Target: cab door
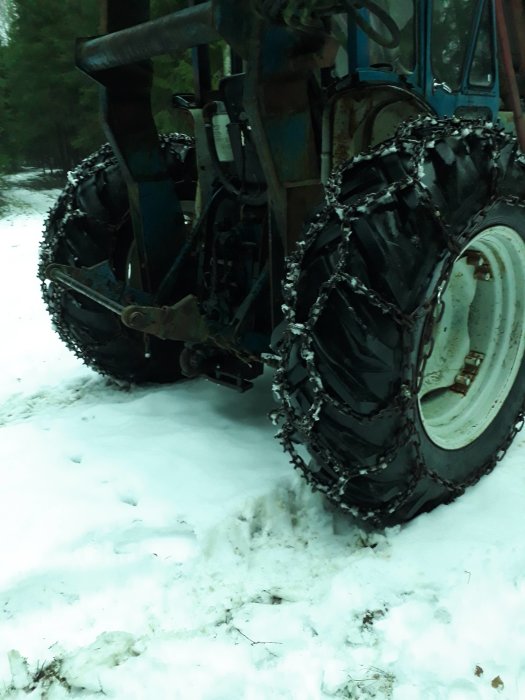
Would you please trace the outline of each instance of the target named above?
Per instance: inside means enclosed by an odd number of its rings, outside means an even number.
[[[499,107],[499,80],[497,66],[497,51],[494,0],[430,0],[427,4],[427,41],[425,67],[425,97],[439,116],[458,116],[462,118],[481,118],[496,119]]]

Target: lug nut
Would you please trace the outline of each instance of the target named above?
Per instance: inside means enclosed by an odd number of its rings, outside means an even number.
[[[455,379],[455,382],[464,386],[469,387],[472,381],[472,378],[463,374],[458,374]]]

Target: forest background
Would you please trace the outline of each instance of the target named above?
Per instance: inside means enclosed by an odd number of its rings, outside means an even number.
[[[45,171],[59,171],[64,173],[106,140],[100,124],[98,86],[74,67],[74,39],[99,34],[99,0],[0,0],[0,174],[18,170],[24,166],[38,167]],[[177,130],[169,111],[172,92],[192,92],[192,72],[189,53],[155,59],[155,83],[152,98],[154,115],[160,132]],[[151,0],[151,18],[172,12],[187,6],[186,0]]]

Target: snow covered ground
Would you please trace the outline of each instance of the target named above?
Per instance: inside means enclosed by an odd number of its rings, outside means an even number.
[[[269,375],[244,397],[201,381],[164,388],[120,390],[81,365],[55,337],[41,302],[35,272],[42,218],[52,202],[53,192],[29,192],[15,177],[10,193],[12,208],[0,222],[0,297],[2,305],[0,360],[0,698],[116,698],[120,700],[315,700],[329,698],[396,700],[525,700],[525,437],[521,434],[498,469],[458,501],[402,527],[375,533],[333,511],[297,478],[275,440],[266,415],[272,405]]]

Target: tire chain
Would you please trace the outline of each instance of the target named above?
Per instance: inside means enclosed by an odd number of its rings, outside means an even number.
[[[283,309],[289,327],[280,342],[279,355],[268,355],[265,359],[276,368],[273,390],[283,403],[281,409],[272,413],[274,422],[281,426],[277,436],[295,467],[302,471],[312,487],[323,492],[343,509],[380,526],[385,509],[381,507],[364,511],[341,501],[347,485],[354,477],[371,475],[387,468],[401,445],[410,440],[417,454],[406,490],[388,504],[387,513],[393,513],[409,499],[423,473],[444,486],[455,497],[492,470],[502,458],[525,421],[525,403],[502,446],[486,460],[475,475],[459,486],[443,479],[425,464],[415,423],[417,408],[417,386],[421,381],[425,363],[431,352],[430,344],[419,367],[405,367],[405,377],[415,376],[414,382],[403,382],[397,396],[391,403],[365,416],[357,413],[327,393],[316,367],[311,332],[316,321],[323,312],[330,293],[340,281],[350,284],[356,293],[364,295],[383,313],[391,317],[404,330],[412,328],[417,319],[428,314],[450,270],[448,265],[443,271],[433,296],[422,304],[410,315],[404,315],[397,306],[383,299],[356,277],[350,277],[342,271],[350,250],[353,222],[371,206],[407,187],[416,189],[424,202],[426,192],[416,176],[427,151],[433,149],[433,139],[445,136],[465,136],[472,132],[488,134],[493,146],[493,193],[498,182],[499,170],[497,164],[501,144],[515,142],[512,137],[489,123],[473,122],[468,127],[459,120],[438,121],[433,118],[425,117],[403,124],[393,139],[372,152],[359,155],[353,160],[354,164],[403,150],[407,153],[407,144],[411,145],[412,176],[390,186],[387,190],[366,195],[349,207],[338,203],[344,166],[336,171],[327,187],[327,206],[317,215],[289,260],[283,287],[284,302]],[[400,428],[391,447],[376,458],[374,465],[361,467],[351,472],[316,443],[315,425],[325,404],[364,422],[369,422],[385,414],[406,411],[407,419]],[[64,207],[61,226],[41,244],[38,274],[41,284],[42,295],[58,334],[83,362],[90,365],[90,359],[72,336],[62,317],[60,301],[61,289],[55,288],[51,291],[44,271],[53,260],[57,247],[67,234],[65,226],[72,218],[83,218],[87,214],[75,208],[74,193],[79,183],[106,168],[113,152],[108,143],[100,149],[85,159],[69,174],[66,187],[48,215],[50,220]],[[322,287],[305,324],[295,323],[296,289],[303,257],[335,209],[346,233],[340,247],[340,258],[336,270]],[[315,401],[305,417],[299,416],[292,405],[291,390],[286,379],[285,353],[298,335],[301,340],[303,357],[314,386]],[[319,483],[295,447],[298,432],[312,439],[312,448],[337,475],[337,482],[331,488]],[[193,139],[181,134],[161,137],[161,141],[176,155],[178,146],[192,147]],[[439,223],[441,216],[427,195],[427,206]],[[492,199],[486,208],[480,212],[469,228],[484,217],[493,204]],[[517,198],[507,198],[509,202],[525,208],[523,202]],[[457,253],[461,250],[461,237],[452,246]],[[425,139],[417,131],[424,129]],[[525,165],[525,159],[520,155],[520,163]],[[406,344],[408,332],[402,334]],[[428,325],[430,341],[432,325]]]
[[[87,214],[75,207],[75,192],[79,184],[107,168],[117,158],[108,142],[95,152],[84,159],[67,175],[67,184],[54,205],[48,213],[47,221],[51,221],[56,217],[61,217],[61,221],[53,236],[46,236],[40,246],[38,276],[40,280],[42,298],[51,317],[53,326],[59,336],[81,361],[91,367],[92,361],[89,355],[73,335],[63,316],[61,300],[64,290],[58,285],[50,284],[46,277],[46,270],[49,264],[55,261],[55,256],[60,243],[67,238],[66,225],[73,219],[79,220],[86,218]],[[183,134],[174,133],[167,135],[161,135],[159,139],[163,152],[180,158],[180,148],[191,148],[194,144],[194,139]],[[126,211],[120,223],[111,226],[94,218],[97,223],[103,223],[109,231],[118,230],[128,215]],[[111,377],[110,373],[97,366],[97,372],[102,375]]]
[[[472,120],[468,124],[456,118],[441,120],[426,116],[402,124],[393,139],[353,159],[351,165],[376,159],[392,153],[402,153],[409,156],[408,176],[383,190],[366,194],[350,205],[343,205],[339,200],[343,176],[348,163],[341,166],[334,172],[327,186],[325,207],[315,216],[288,262],[283,288],[283,310],[288,328],[280,339],[274,360],[277,366],[272,390],[281,402],[281,408],[273,412],[272,419],[279,428],[277,436],[295,468],[299,469],[313,488],[322,492],[341,508],[377,526],[407,503],[424,475],[442,485],[449,493],[452,500],[490,471],[502,458],[525,421],[525,401],[503,445],[490,455],[471,478],[458,485],[441,477],[425,461],[417,428],[418,394],[423,378],[424,368],[433,348],[432,331],[434,323],[429,315],[439,303],[441,315],[445,308],[440,298],[455,260],[453,256],[444,266],[431,297],[425,300],[410,314],[403,313],[400,308],[384,299],[360,280],[343,272],[352,244],[352,224],[373,207],[407,188],[412,189],[440,227],[447,248],[457,255],[464,248],[470,232],[485,218],[496,201],[506,201],[525,209],[525,204],[516,197],[498,197],[496,193],[501,173],[499,163],[501,148],[512,143],[516,149],[514,137],[490,122]],[[349,284],[355,293],[364,295],[382,314],[390,317],[401,330],[406,357],[418,357],[409,332],[420,319],[426,319],[422,341],[423,355],[403,368],[403,380],[397,395],[390,403],[367,415],[359,414],[327,392],[315,362],[312,332],[316,322],[325,309],[330,294],[340,282]],[[428,153],[436,148],[436,140],[448,137],[464,138],[472,133],[486,137],[493,151],[487,155],[491,163],[491,195],[487,206],[473,218],[459,236],[451,238],[429,191],[419,178]],[[315,429],[323,406],[328,406],[365,424],[385,414],[403,413],[406,417],[388,450],[378,455],[372,464],[349,469],[320,445]],[[338,249],[338,261],[332,274],[322,285],[305,322],[299,324],[296,319],[297,289],[304,257],[334,212],[341,224],[343,234]],[[343,499],[347,485],[355,478],[370,475],[387,469],[402,444],[411,444],[415,459],[404,491],[383,506],[365,509],[345,503]],[[298,338],[313,396],[312,403],[306,415],[299,415],[293,405],[293,390],[287,379],[287,358],[292,346]],[[323,464],[331,470],[337,479],[330,487],[319,481],[316,474],[297,451],[298,436],[307,437],[312,455],[320,457]],[[525,166],[525,157],[518,153],[515,158],[521,166]]]

